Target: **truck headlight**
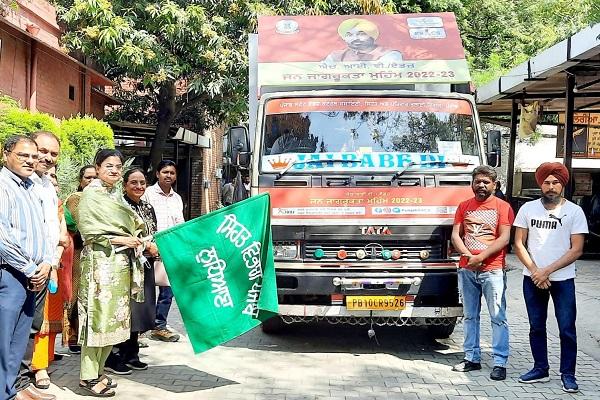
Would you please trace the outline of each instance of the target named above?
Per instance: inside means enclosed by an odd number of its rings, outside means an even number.
[[[276,242],[273,247],[274,251],[274,258],[279,259],[293,259],[297,258],[298,254],[298,248],[295,243],[285,242]]]

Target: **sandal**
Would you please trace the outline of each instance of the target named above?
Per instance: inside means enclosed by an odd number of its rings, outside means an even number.
[[[51,382],[46,370],[39,370],[35,372],[34,386],[38,389],[43,389],[41,390],[49,389],[50,385]],[[45,376],[39,377],[37,376],[43,371]]]
[[[97,379],[92,380],[81,380],[78,386],[89,394],[95,397],[111,397],[115,395],[115,391],[111,388],[107,387],[105,383]]]
[[[97,379],[101,382],[107,387],[110,388],[115,388],[118,386],[117,382],[107,375],[103,374]]]

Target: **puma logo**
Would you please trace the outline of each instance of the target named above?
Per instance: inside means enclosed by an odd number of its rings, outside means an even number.
[[[563,217],[558,217],[553,214],[549,214],[549,218],[552,219],[557,220],[562,227],[562,219],[567,216],[565,215],[561,216]]]

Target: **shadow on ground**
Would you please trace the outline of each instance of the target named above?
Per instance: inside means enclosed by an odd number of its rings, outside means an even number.
[[[370,326],[333,325],[323,322],[316,323],[297,323],[288,325],[278,334],[264,334],[259,327],[225,344],[226,347],[247,348],[256,350],[313,353],[360,353],[364,354],[377,353],[384,353],[397,355],[417,351],[428,353],[437,353],[441,351],[447,354],[453,343],[451,339],[435,339],[429,335],[426,329],[422,327],[392,327],[386,326],[380,327],[374,326],[375,336],[369,339],[368,331]]]
[[[181,393],[199,391],[237,384],[237,382],[233,381],[192,368],[186,365],[166,365],[164,366],[151,366],[145,371],[137,371],[133,374],[126,377],[128,380],[153,386],[160,389],[175,393]]]

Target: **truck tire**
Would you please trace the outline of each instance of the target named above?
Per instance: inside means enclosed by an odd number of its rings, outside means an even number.
[[[287,324],[285,324],[280,316],[275,316],[261,323],[261,328],[263,333],[271,335],[282,334],[285,329]]]
[[[454,330],[456,325],[456,319],[452,319],[454,320],[448,325],[431,325],[427,326],[428,332],[431,337],[437,339],[445,339],[450,337]]]

